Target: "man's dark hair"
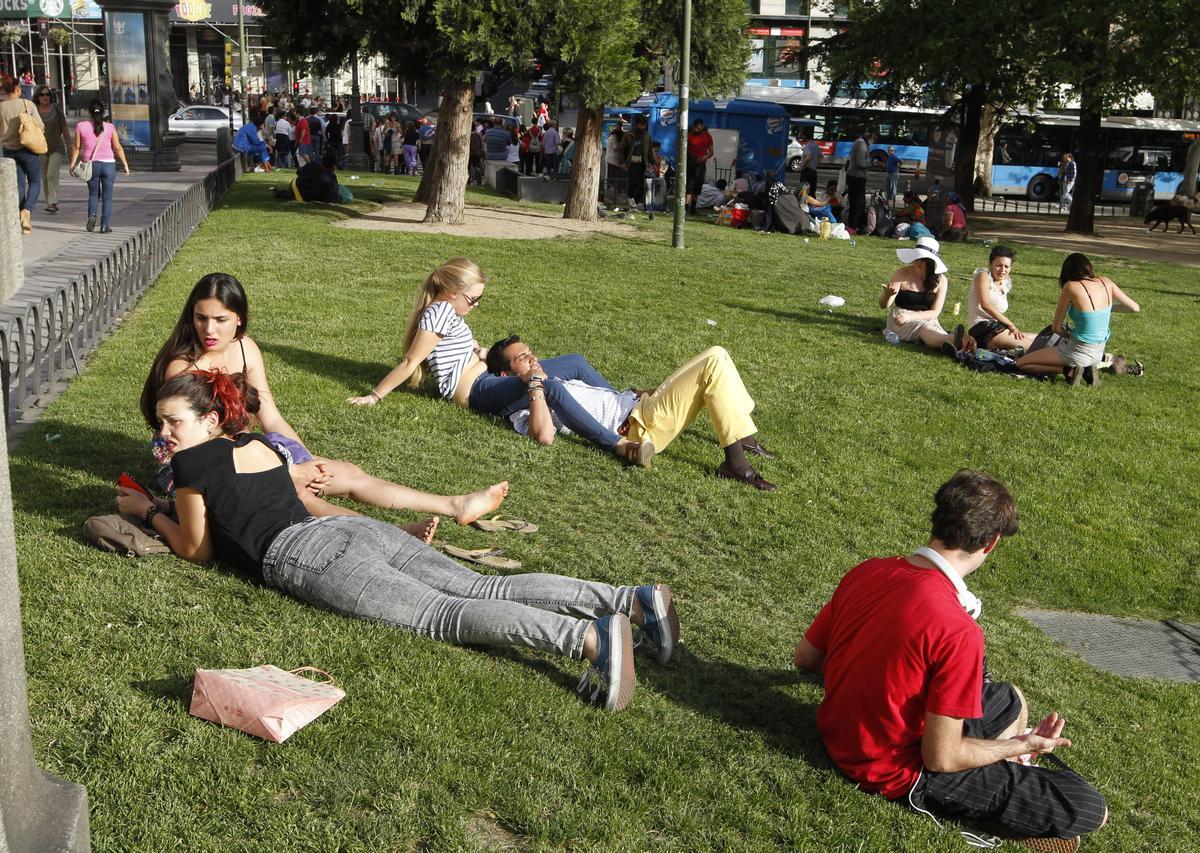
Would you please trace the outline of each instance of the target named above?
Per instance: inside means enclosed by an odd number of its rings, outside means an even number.
[[[976,552],[987,546],[996,535],[1009,536],[1016,534],[1019,528],[1017,508],[1013,499],[1005,485],[994,477],[980,471],[962,469],[941,486],[935,495],[935,508],[931,516],[932,536],[950,548],[970,552]]]
[[[506,354],[507,347],[522,340],[516,335],[511,335],[496,342],[489,348],[485,363],[489,372],[496,375],[511,371],[511,363]]]

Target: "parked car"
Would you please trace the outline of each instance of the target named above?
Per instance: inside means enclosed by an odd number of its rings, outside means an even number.
[[[488,114],[476,111],[473,115],[474,124],[485,121],[489,122],[494,119],[501,119],[505,128],[519,128],[521,119],[518,117],[496,114]]]
[[[367,101],[362,104],[363,109],[372,113],[377,119],[385,120],[390,113],[395,112],[399,121],[403,122],[420,120],[425,115],[416,105],[394,101]]]
[[[180,109],[168,118],[168,130],[184,132],[188,141],[215,141],[218,127],[230,127],[230,115],[228,109],[220,106],[202,105],[192,105]],[[232,126],[235,132],[242,125],[241,114],[233,113]]]

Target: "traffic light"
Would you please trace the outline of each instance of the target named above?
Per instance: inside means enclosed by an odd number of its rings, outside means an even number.
[[[233,74],[232,75],[233,65],[233,41],[227,38],[224,45],[225,49],[225,86],[232,86]]]
[[[300,91],[300,85],[298,81],[294,81],[292,85],[293,91],[293,96],[298,96]]]

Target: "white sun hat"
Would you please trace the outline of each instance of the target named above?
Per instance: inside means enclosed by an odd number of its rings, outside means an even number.
[[[935,261],[935,274],[940,275],[949,270],[938,254],[940,250],[940,243],[932,237],[921,237],[916,243],[914,248],[896,250],[897,256],[902,263],[909,264],[921,258],[926,258]]]

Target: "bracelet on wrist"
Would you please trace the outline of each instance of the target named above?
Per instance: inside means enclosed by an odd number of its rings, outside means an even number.
[[[380,394],[379,394],[373,389],[368,392],[368,396],[369,396],[375,400],[375,402],[380,402],[382,398]]]
[[[153,528],[152,520],[156,515],[160,514],[161,510],[156,505],[152,504],[147,510],[143,517],[143,521],[146,526]]]

